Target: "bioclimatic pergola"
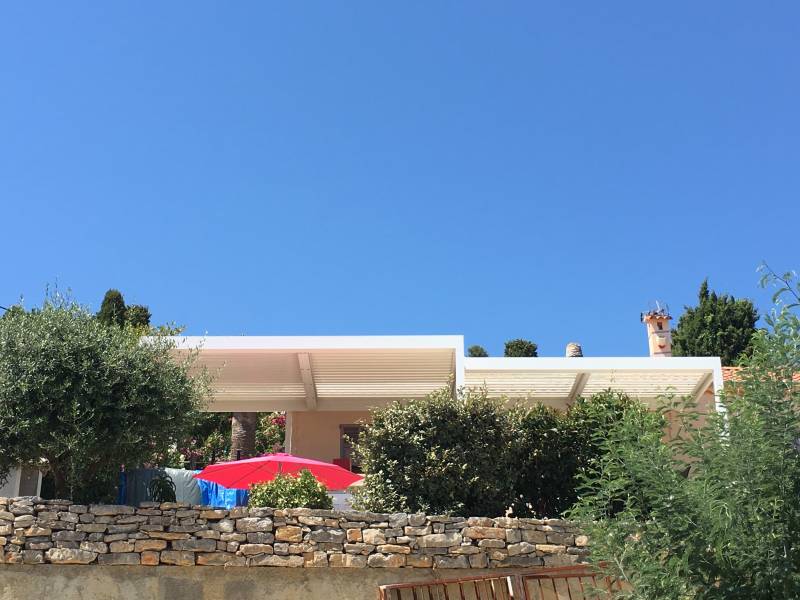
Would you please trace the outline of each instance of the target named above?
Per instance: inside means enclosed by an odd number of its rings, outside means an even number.
[[[485,388],[491,397],[505,397],[549,404],[560,407],[569,405],[581,396],[588,396],[607,389],[613,389],[650,403],[667,393],[699,400],[708,390],[719,393],[723,384],[719,358],[653,357],[600,357],[550,358],[464,357],[463,336],[216,336],[175,338],[178,349],[199,348],[199,364],[207,368],[214,377],[212,402],[209,411],[326,411],[365,410],[395,400],[419,398],[446,385]]]
[[[719,358],[671,357],[608,357],[544,358],[464,358],[464,384],[471,388],[485,388],[490,396],[523,399],[559,406],[569,405],[581,396],[588,396],[609,389],[621,392],[651,404],[664,395],[688,396],[697,401],[708,391],[716,392],[722,389],[722,372]]]

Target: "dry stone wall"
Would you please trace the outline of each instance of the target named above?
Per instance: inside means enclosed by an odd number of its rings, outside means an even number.
[[[143,503],[137,508],[119,505],[77,505],[65,500],[26,498],[0,498],[0,564],[29,564],[172,565],[180,566],[273,567],[417,568],[468,569],[562,565],[577,562],[588,553],[588,540],[566,521],[507,518],[470,518],[399,513],[395,514],[304,509],[234,508],[230,510],[176,503]]]

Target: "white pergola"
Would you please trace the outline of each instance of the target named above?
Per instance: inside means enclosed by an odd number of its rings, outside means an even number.
[[[619,391],[646,402],[651,402],[665,395],[688,396],[697,401],[707,390],[720,391],[723,384],[720,358],[670,357],[610,357],[544,358],[465,358],[464,384],[471,388],[486,388],[490,397],[506,397],[567,406],[581,396],[588,396],[609,389]]]
[[[611,388],[648,402],[669,393],[698,399],[708,390],[721,391],[723,383],[719,358],[608,357],[552,358],[465,358],[463,336],[208,336],[174,338],[179,350],[199,348],[199,364],[209,370],[214,378],[211,411],[335,411],[364,410],[396,400],[419,398],[448,384],[470,388],[485,388],[490,396],[567,406],[577,398]]]
[[[207,368],[213,377],[213,400],[208,410],[254,412],[281,410],[290,411],[335,411],[364,410],[396,400],[420,398],[450,383],[463,358],[463,337],[456,336],[208,336],[174,338],[179,349],[199,348],[199,365]]]

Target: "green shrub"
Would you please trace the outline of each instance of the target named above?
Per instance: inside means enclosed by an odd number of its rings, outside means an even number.
[[[266,507],[282,509],[287,508],[302,508],[329,509],[333,507],[332,498],[328,495],[326,487],[318,481],[308,470],[304,469],[297,476],[290,474],[279,474],[272,480],[265,483],[251,485],[248,503],[249,507]]]
[[[628,410],[646,411],[639,402],[610,391],[579,401],[565,414],[540,405],[531,408],[507,407],[504,403],[487,399],[485,393],[463,392],[454,399],[450,388],[435,392],[425,399],[393,404],[377,411],[359,439],[356,450],[365,474],[364,486],[353,491],[357,508],[381,512],[395,511],[445,513],[475,516],[503,516],[510,507],[515,516],[557,517],[575,503],[580,474],[597,460],[603,433]]]
[[[433,514],[454,513],[465,515],[503,515],[513,499],[512,478],[508,470],[508,449],[511,444],[510,414],[497,402],[487,399],[485,393],[463,392],[454,397],[450,389],[446,388],[430,394],[427,398],[403,403],[396,402],[375,412],[372,421],[360,436],[355,450],[365,475],[364,485],[354,491],[354,505],[365,510],[383,511],[426,512]]]
[[[800,306],[800,288],[791,287],[791,273],[777,279],[788,304],[780,304],[766,320],[771,329],[754,334],[751,355],[742,359],[741,381],[727,385],[721,401],[724,411],[700,417],[685,401],[665,406],[665,410],[679,410],[685,422],[681,435],[666,439],[653,419],[657,415],[628,412],[610,428],[601,446],[601,458],[586,479],[585,492],[569,516],[579,521],[592,540],[591,561],[633,588],[625,597],[640,600],[739,600],[786,600],[800,598],[800,445],[800,387],[792,379],[800,369],[800,318],[795,312]]]

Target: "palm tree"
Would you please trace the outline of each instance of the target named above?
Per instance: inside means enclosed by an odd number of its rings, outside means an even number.
[[[247,458],[255,455],[255,438],[258,413],[252,412],[233,412],[231,422],[231,447],[230,456],[231,460],[236,460],[239,453],[238,458]]]

